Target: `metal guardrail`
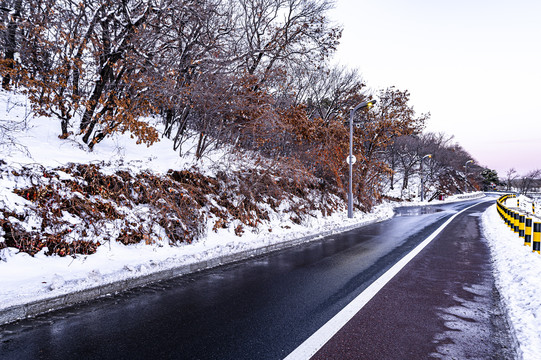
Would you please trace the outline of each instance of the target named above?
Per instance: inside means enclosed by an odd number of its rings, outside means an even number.
[[[456,198],[459,199],[463,200],[480,198],[481,197],[485,196],[484,192],[474,192],[476,193],[471,193],[456,195]]]
[[[524,246],[532,246],[532,251],[541,254],[541,219],[535,215],[535,202],[532,201],[532,212],[527,211],[521,207],[519,199],[513,194],[506,194],[497,199],[497,210],[502,219],[508,226],[511,230],[517,234],[519,238],[524,240]],[[517,207],[510,207],[506,206],[506,201],[513,198],[517,198]]]

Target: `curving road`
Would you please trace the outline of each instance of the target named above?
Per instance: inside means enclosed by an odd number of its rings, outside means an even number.
[[[454,214],[472,205],[476,201],[419,208],[401,208],[393,219],[329,237],[312,243],[234,264],[175,279],[12,324],[0,327],[0,359],[7,359],[283,359],[388,269]],[[334,348],[323,348],[318,355],[322,358],[345,350],[339,346]],[[492,202],[483,202],[473,209],[477,212],[484,210]],[[419,320],[412,314],[407,321],[418,324]],[[497,326],[505,333],[505,323]],[[371,318],[363,318],[362,322],[376,321]],[[429,334],[419,339],[426,339],[435,334]],[[498,306],[493,300],[488,306]],[[445,266],[452,266],[452,261],[448,261]],[[434,352],[434,346],[429,346],[430,352]],[[462,229],[455,226],[455,233]],[[423,251],[417,258],[424,258]],[[351,358],[358,356],[350,353]],[[386,356],[374,356],[381,359]]]

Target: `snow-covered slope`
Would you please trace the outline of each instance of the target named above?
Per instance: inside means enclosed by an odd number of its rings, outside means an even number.
[[[317,211],[299,221],[291,217],[287,211],[294,199],[283,201],[275,210],[268,208],[269,219],[252,228],[248,228],[238,237],[235,221],[226,228],[213,228],[214,220],[209,214],[207,223],[203,225],[203,236],[192,244],[182,243],[172,244],[157,226],[152,241],[126,245],[100,238],[95,255],[46,256],[48,249],[43,248],[33,256],[10,247],[0,250],[0,309],[41,299],[53,298],[63,294],[143,276],[178,267],[210,261],[296,239],[389,218],[393,213],[391,204],[381,204],[370,214],[356,213],[353,219],[347,219],[345,205],[337,198],[338,210],[328,217]],[[71,163],[98,164],[101,174],[114,174],[118,169],[134,174],[145,172],[160,175],[171,169],[176,171],[195,169],[204,175],[213,176],[220,171],[234,171],[256,166],[256,157],[236,152],[214,151],[202,159],[196,160],[188,142],[181,158],[166,137],[149,148],[138,144],[127,135],[116,135],[101,142],[89,153],[76,137],[65,140],[59,139],[59,122],[54,119],[31,116],[29,106],[24,96],[0,91],[0,116],[14,131],[6,132],[0,141],[2,152],[0,170],[0,206],[13,214],[11,220],[17,223],[16,214],[28,214],[28,208],[36,204],[13,191],[39,185],[59,186],[74,179],[71,175],[60,169]],[[125,218],[144,218],[144,209],[124,207],[119,210]],[[27,216],[21,226],[38,230],[41,219]],[[75,228],[80,225],[80,220],[68,213],[63,213],[64,220]],[[5,234],[0,231],[0,243]],[[73,231],[73,241],[79,240]]]

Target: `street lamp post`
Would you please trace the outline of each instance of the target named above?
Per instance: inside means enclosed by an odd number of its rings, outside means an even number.
[[[357,105],[352,109],[350,111],[349,131],[350,135],[349,140],[349,155],[348,159],[349,167],[349,179],[348,202],[348,218],[353,218],[353,187],[352,183],[353,171],[353,129],[354,115],[357,110],[367,107],[369,108],[373,106],[376,102],[376,100],[369,100],[361,103]]]
[[[474,161],[470,159],[465,164],[465,186],[464,190],[465,194],[467,192],[468,178],[468,164]]]
[[[421,202],[424,201],[424,181],[423,166],[423,162],[425,158],[430,158],[433,156],[430,154],[426,154],[421,160],[420,167],[421,185]]]

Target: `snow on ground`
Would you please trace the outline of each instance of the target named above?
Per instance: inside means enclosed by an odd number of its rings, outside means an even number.
[[[198,161],[195,158],[195,142],[189,140],[182,146],[183,156],[179,156],[178,151],[173,151],[173,142],[167,138],[163,138],[149,147],[138,143],[127,134],[108,137],[96,145],[91,153],[85,145],[71,138],[64,140],[58,138],[60,132],[60,121],[53,118],[41,117],[32,117],[29,103],[25,96],[11,93],[0,90],[0,147],[4,160],[11,164],[39,164],[46,167],[57,167],[71,163],[79,163],[108,162],[116,166],[124,164],[143,170],[149,169],[157,173],[164,173],[170,169],[180,170],[196,166],[200,169],[214,169],[220,166],[229,166],[240,163],[238,158],[235,162],[228,161],[231,154],[221,151],[216,151]],[[21,129],[12,135],[18,143],[14,146],[6,147],[2,125],[6,126],[5,119],[16,121]],[[77,134],[77,119],[68,130]],[[248,164],[251,159],[244,159]]]
[[[489,244],[498,288],[507,311],[524,359],[541,359],[541,283],[539,279],[539,272],[541,268],[541,255],[532,252],[532,248],[524,245],[524,241],[505,224],[498,214],[495,204],[486,210],[482,217],[483,233]],[[509,199],[506,206],[516,206],[516,199]]]

